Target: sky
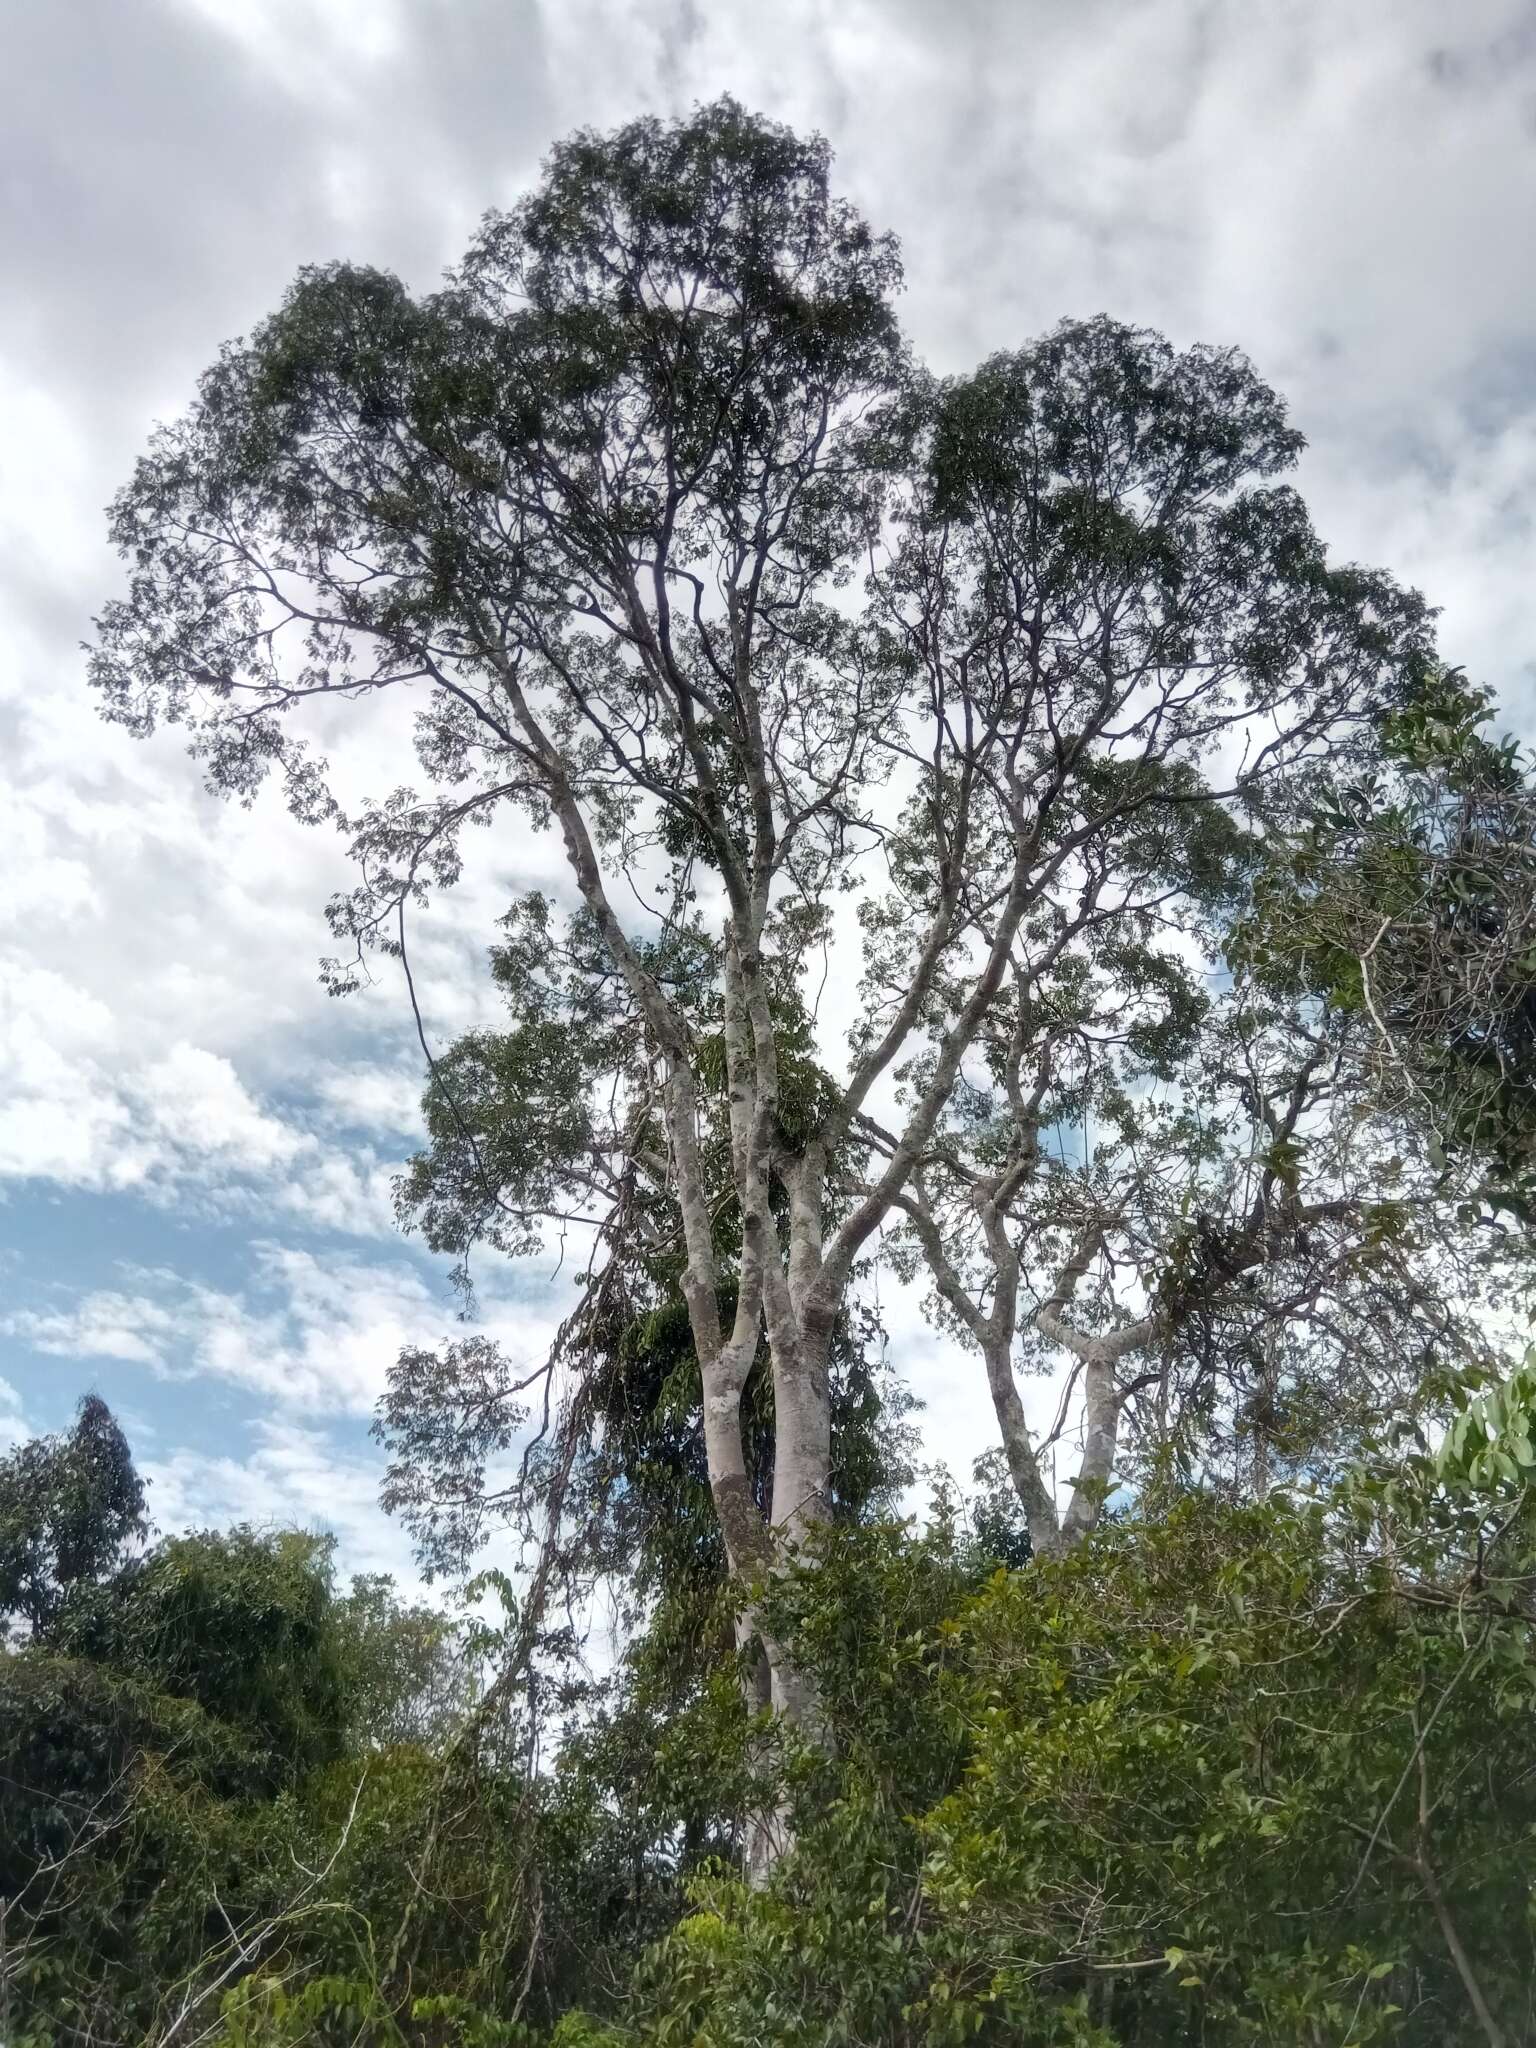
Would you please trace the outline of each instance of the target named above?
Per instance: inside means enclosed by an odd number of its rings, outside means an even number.
[[[403,990],[392,977],[342,1003],[319,987],[326,898],[349,880],[340,841],[291,822],[274,796],[245,811],[211,797],[172,734],[143,744],[97,719],[79,646],[119,579],[102,512],[158,419],[174,416],[218,347],[269,311],[300,264],[339,257],[382,266],[427,289],[465,247],[479,213],[526,190],[554,139],[724,93],[832,141],[840,187],[905,246],[904,320],[921,356],[942,372],[1100,310],[1189,342],[1238,343],[1284,394],[1309,442],[1299,481],[1337,554],[1387,567],[1441,605],[1444,652],[1499,690],[1507,727],[1536,737],[1536,0],[924,0],[0,0],[0,803],[0,1442],[65,1424],[82,1392],[102,1392],[127,1428],[164,1529],[244,1519],[330,1528],[344,1568],[412,1574],[408,1541],[375,1505],[383,1459],[367,1423],[396,1351],[457,1333],[444,1269],[394,1228],[389,1182],[417,1139],[421,1063]],[[441,1040],[488,1014],[481,961],[500,909],[551,870],[548,848],[498,842],[417,937],[415,961],[429,1033]],[[888,1301],[894,1360],[928,1404],[928,1449],[961,1467],[991,1436],[980,1370],[926,1330],[914,1299]],[[531,1360],[569,1300],[568,1273],[484,1271],[481,1326]],[[387,788],[397,765],[384,732],[350,734],[344,776],[358,794]]]

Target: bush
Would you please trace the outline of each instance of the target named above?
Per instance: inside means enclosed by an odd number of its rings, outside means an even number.
[[[1485,2041],[1474,2000],[1521,2027],[1536,1966],[1530,1899],[1536,1864],[1536,1777],[1529,1756],[1535,1674],[1524,1617],[1450,1609],[1411,1592],[1343,1512],[1281,1502],[1239,1511],[1193,1497],[1156,1525],[1125,1521],[1070,1558],[1003,1572],[954,1602],[964,1559],[887,1532],[851,1533],[776,1593],[779,1615],[820,1673],[833,1755],[785,1758],[800,1820],[796,1851],[760,1893],[726,1873],[694,1882],[691,1912],[641,1967],[617,2031],[593,2042],[751,2044],[1064,2042],[1098,2044]],[[574,2018],[557,2041],[585,2040]]]

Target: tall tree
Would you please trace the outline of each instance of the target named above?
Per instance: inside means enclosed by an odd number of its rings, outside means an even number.
[[[132,583],[103,614],[93,672],[107,714],[137,730],[183,723],[215,786],[247,799],[275,767],[299,815],[344,826],[361,872],[332,921],[353,954],[330,970],[344,988],[368,948],[405,949],[408,908],[459,874],[465,825],[518,814],[564,847],[570,899],[513,910],[508,1115],[483,1141],[456,1105],[467,1054],[435,1075],[482,1200],[470,1234],[525,1249],[558,1217],[592,1224],[599,1277],[638,1243],[654,1273],[671,1269],[697,1361],[709,1487],[730,1568],[746,1582],[783,1567],[830,1511],[830,1349],[857,1273],[889,1225],[945,1231],[947,1140],[1000,1044],[1010,1143],[1027,1153],[1059,1078],[1034,1079],[1087,1025],[1064,1027],[1054,990],[1122,977],[1152,982],[1323,764],[1370,758],[1383,709],[1407,700],[1430,646],[1426,606],[1380,573],[1331,566],[1285,473],[1302,445],[1279,400],[1235,350],[1189,349],[1099,318],[941,383],[912,364],[892,312],[898,252],[829,190],[829,150],[721,101],[675,124],[648,120],[558,146],[536,193],[486,224],[444,291],[419,299],[375,270],[310,269],[250,341],[226,349],[186,418],[162,431],[113,512]],[[297,730],[307,703],[408,700],[426,786],[345,818]],[[755,1497],[742,1399],[760,1349],[767,1356],[774,1435],[771,1498]],[[815,1732],[815,1688],[752,1614],[780,1711]],[[1071,1287],[1058,1285],[1034,1323],[1065,1341]],[[863,983],[843,969],[856,918],[863,931]]]

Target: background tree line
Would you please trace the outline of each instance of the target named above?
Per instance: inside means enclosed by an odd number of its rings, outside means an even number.
[[[6,1904],[0,2011],[12,2043],[532,2044],[1077,2042],[1524,2041],[1532,2032],[1531,1753],[1536,1367],[1464,1402],[1440,1451],[1381,1443],[1326,1489],[1247,1502],[1176,1483],[1066,1553],[1026,1564],[997,1490],[941,1491],[922,1530],[860,1503],[760,1595],[770,1624],[815,1678],[822,1719],[815,1738],[744,1705],[725,1567],[672,1566],[617,1671],[595,1678],[567,1627],[536,1628],[509,1583],[470,1617],[405,1605],[378,1579],[337,1588],[324,1541],[241,1529],[148,1542],[127,1447],[99,1403],[87,1402],[73,1433],[23,1446],[0,1471],[13,1640],[0,1656],[0,1873]],[[796,1842],[766,1885],[742,1875],[755,1816],[785,1815]],[[510,1696],[500,1682],[515,1644],[522,1681]]]

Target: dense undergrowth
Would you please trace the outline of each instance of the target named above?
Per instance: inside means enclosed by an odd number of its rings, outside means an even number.
[[[730,1657],[700,1658],[683,1688],[664,1610],[608,1679],[586,1674],[569,1632],[544,1629],[528,1684],[507,1698],[481,1682],[520,1623],[510,1585],[502,1622],[457,1624],[365,1580],[342,1592],[316,1538],[239,1530],[134,1546],[127,1516],[0,1661],[0,1877],[6,1902],[2,2033],[12,2048],[175,2043],[639,2048],[639,2044],[1289,2043],[1517,2041],[1532,2038],[1536,1840],[1526,1382],[1519,1379],[1432,1459],[1413,1450],[1330,1491],[1240,1507],[1191,1491],[1113,1521],[1071,1557],[1003,1565],[963,1501],[942,1495],[926,1528],[887,1523],[828,1532],[822,1555],[771,1588],[765,1611],[819,1675],[825,1724],[820,1748],[748,1715]],[[737,1861],[744,1827],[761,1809],[783,1810],[795,1842],[766,1887],[748,1888]],[[6,1541],[19,1551],[26,1491],[11,1483]]]

